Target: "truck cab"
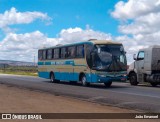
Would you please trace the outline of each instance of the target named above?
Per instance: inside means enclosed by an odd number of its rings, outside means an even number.
[[[143,49],[139,50],[138,54],[137,55],[135,54],[134,53],[133,58],[135,61],[131,64],[130,65],[127,72],[129,81],[131,85],[137,85],[139,83],[144,82],[148,82],[153,86],[158,86],[156,85],[160,84],[160,45],[156,45]]]

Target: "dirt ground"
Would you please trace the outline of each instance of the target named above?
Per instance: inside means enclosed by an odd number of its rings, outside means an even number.
[[[101,104],[92,103],[75,99],[62,96],[56,96],[51,94],[38,91],[33,91],[26,89],[18,88],[7,85],[4,85],[0,84],[0,113],[133,113],[138,111],[119,108],[115,107],[100,105]],[[91,121],[95,122],[104,121],[104,122],[109,121],[121,122],[125,121],[126,122],[139,121],[146,122],[146,121],[150,122],[152,120],[132,120],[134,119],[126,120],[114,120],[116,119],[108,120],[109,119],[104,120],[100,120],[96,119],[92,120],[82,120],[84,119],[78,120],[64,120],[60,119],[62,120],[24,120],[28,122],[33,121],[51,121],[49,122],[56,121],[61,122],[65,121],[70,122],[82,122],[80,121],[87,122]],[[14,121],[18,122],[23,120],[14,120]],[[1,121],[3,122],[5,120],[0,120]],[[153,121],[157,121],[159,120],[155,120]]]

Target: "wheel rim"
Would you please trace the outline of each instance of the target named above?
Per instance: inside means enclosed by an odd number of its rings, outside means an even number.
[[[51,75],[51,82],[55,81],[54,80],[54,77],[52,73]]]
[[[82,84],[85,85],[86,83],[86,77],[84,75],[82,78]]]
[[[131,78],[131,82],[135,82],[136,81],[136,77],[132,75]]]

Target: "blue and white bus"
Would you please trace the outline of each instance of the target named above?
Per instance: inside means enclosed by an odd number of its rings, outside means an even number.
[[[106,87],[110,87],[112,83],[112,82],[117,81],[122,82],[126,81],[127,77],[126,75],[127,73],[127,64],[125,52],[122,44],[117,42],[102,40],[88,40],[90,41],[76,43],[72,44],[61,45],[47,48],[41,49],[38,50],[38,71],[39,77],[46,78],[51,80],[51,82],[65,81],[70,82],[70,81],[77,82],[81,82],[83,86],[87,86],[91,83],[104,83]]]

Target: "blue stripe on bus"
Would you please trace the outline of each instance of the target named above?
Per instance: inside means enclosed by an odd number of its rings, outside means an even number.
[[[74,65],[74,61],[65,61],[65,63],[63,64],[69,65],[72,64],[70,65]]]
[[[45,62],[45,65],[51,65],[51,62]]]
[[[43,65],[43,62],[38,62],[38,65]]]

